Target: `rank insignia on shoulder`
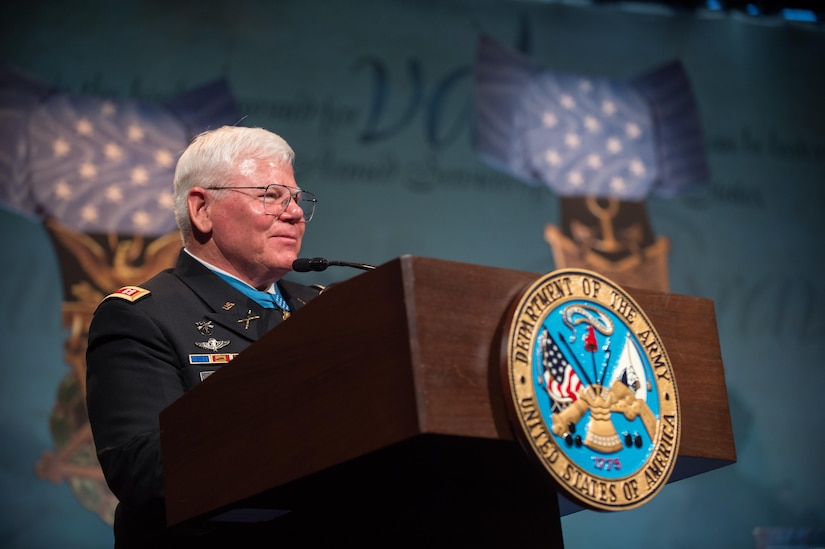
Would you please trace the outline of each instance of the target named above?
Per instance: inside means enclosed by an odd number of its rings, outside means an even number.
[[[118,298],[133,302],[134,302],[151,293],[149,290],[136,286],[124,286],[115,292],[108,295],[105,299],[114,298]]]

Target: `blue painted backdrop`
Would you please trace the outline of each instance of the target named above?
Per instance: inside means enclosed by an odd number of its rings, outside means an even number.
[[[70,93],[161,100],[220,77],[227,78],[246,124],[264,126],[285,136],[298,151],[298,182],[321,197],[321,204],[305,238],[305,254],[378,264],[406,253],[542,273],[554,269],[543,226],[559,223],[558,199],[547,189],[532,189],[481,164],[471,147],[468,109],[472,91],[469,72],[478,35],[483,32],[509,45],[526,44],[534,60],[555,70],[628,79],[674,58],[682,61],[692,81],[702,117],[712,178],[710,186],[673,199],[649,199],[648,210],[655,233],[670,238],[670,287],[674,292],[711,298],[715,301],[739,461],[735,465],[673,484],[641,509],[616,514],[578,513],[562,520],[568,549],[608,545],[631,547],[755,547],[753,528],[823,526],[825,520],[822,388],[825,384],[825,293],[822,283],[825,188],[825,34],[820,28],[758,23],[745,17],[629,13],[618,9],[506,1],[236,1],[111,3],[94,0],[82,3],[13,1],[2,6],[1,58],[42,82]],[[0,544],[4,547],[110,547],[110,526],[80,505],[65,483],[52,484],[34,474],[35,462],[53,445],[48,426],[58,387],[67,370],[62,346],[67,334],[60,321],[62,294],[57,260],[42,225],[13,212],[0,211],[0,240],[4,264],[0,278],[0,339],[5,356],[0,371]],[[330,283],[354,273],[331,270],[301,279]]]

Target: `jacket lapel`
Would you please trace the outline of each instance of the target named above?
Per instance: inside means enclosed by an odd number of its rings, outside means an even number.
[[[204,302],[210,312],[205,315],[211,321],[250,341],[256,340],[266,332],[282,322],[282,312],[277,309],[267,309],[231,286],[182,249],[173,272],[185,284]],[[320,290],[282,279],[277,284],[292,313],[317,296]]]
[[[182,250],[173,273],[201,299],[210,311],[204,316],[213,322],[250,341],[256,340],[260,335],[260,327],[265,316],[265,309],[256,302],[234,288],[192,257],[186,252]]]

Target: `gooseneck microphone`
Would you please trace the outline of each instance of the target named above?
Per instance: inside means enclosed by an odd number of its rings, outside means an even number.
[[[293,262],[292,267],[293,271],[298,272],[324,271],[330,266],[340,266],[351,267],[364,270],[372,270],[376,268],[375,266],[361,263],[356,263],[332,260],[319,257],[314,258],[298,258]]]

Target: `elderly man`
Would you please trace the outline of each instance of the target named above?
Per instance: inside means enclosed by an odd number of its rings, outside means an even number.
[[[99,306],[90,327],[87,357],[87,405],[98,457],[108,484],[120,502],[115,517],[115,544],[116,548],[206,546],[236,539],[236,532],[220,541],[218,529],[209,528],[178,532],[166,529],[158,413],[287,317],[318,294],[318,289],[283,280],[299,253],[307,222],[313,218],[316,196],[297,187],[293,170],[294,152],[284,139],[261,128],[225,127],[199,135],[179,158],[174,183],[176,218],[184,243],[176,266],[137,286],[127,286],[105,298]]]

